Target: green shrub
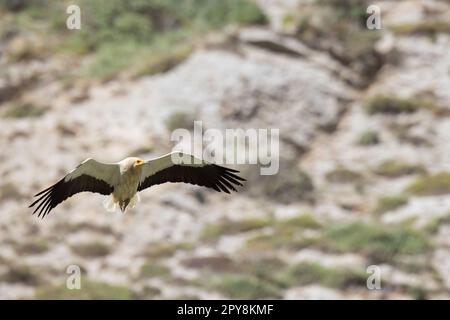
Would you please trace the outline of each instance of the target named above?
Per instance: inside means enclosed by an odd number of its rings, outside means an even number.
[[[274,276],[283,270],[285,270],[287,265],[284,261],[274,256],[268,255],[257,255],[257,256],[250,254],[247,258],[239,260],[236,262],[241,268],[240,272],[248,274],[256,277],[262,281],[274,283]]]
[[[320,230],[323,226],[311,215],[307,214],[303,214],[296,217],[294,217],[277,221],[275,220],[270,223],[273,228],[273,232],[265,234],[260,234],[250,238],[247,240],[245,250],[250,251],[268,251],[284,249],[287,250],[299,250],[314,244],[317,239],[304,235],[304,230]]]
[[[329,287],[343,289],[350,286],[365,286],[366,284],[367,274],[346,269],[332,268],[328,268],[316,263],[303,262],[288,268],[283,272],[277,275],[275,278],[278,283],[284,287],[301,286],[313,284],[317,284]]]
[[[266,227],[271,225],[272,221],[271,219],[256,218],[250,219],[251,218],[237,221],[229,220],[227,219],[215,224],[206,225],[202,232],[202,238],[208,240],[213,240],[218,238],[224,235],[231,235],[249,231]]]
[[[434,36],[438,33],[450,33],[450,24],[448,21],[431,19],[431,20],[421,22],[412,24],[410,23],[396,25],[391,28],[394,33],[402,35],[423,35]]]
[[[255,251],[268,252],[280,250],[299,250],[313,245],[318,241],[317,237],[308,236],[304,234],[305,229],[311,229],[303,227],[281,223],[283,224],[276,224],[274,227],[273,233],[264,234],[260,234],[250,238],[247,240],[245,249],[248,251]],[[315,225],[313,229],[318,228]]]
[[[193,50],[193,46],[189,44],[184,44],[180,45],[171,45],[167,48],[163,48],[159,50],[143,51],[142,58],[139,58],[139,62],[136,62],[131,72],[133,77],[139,77],[147,75],[152,75],[154,74],[167,72],[182,62],[189,57]]]
[[[218,291],[232,299],[258,299],[281,298],[281,290],[274,285],[261,280],[256,277],[249,275],[244,275],[226,274],[222,276],[214,276],[209,279],[203,279],[202,281],[207,280],[209,288]]]
[[[110,254],[111,250],[110,246],[104,243],[98,242],[94,242],[90,243],[74,245],[71,247],[72,251],[78,255],[84,257],[99,257],[106,256]]]
[[[381,197],[378,199],[376,207],[374,211],[377,214],[381,214],[389,211],[394,210],[407,204],[408,203],[408,199],[406,196],[402,195],[395,195],[393,196],[387,196]]]
[[[412,255],[424,253],[429,248],[429,244],[424,234],[402,225],[388,225],[361,223],[346,224],[334,226],[325,233],[324,240],[320,245],[329,250],[340,252],[357,252],[368,256],[377,262],[390,261],[396,254]]]
[[[364,146],[376,145],[380,143],[380,139],[378,134],[376,131],[368,130],[361,133],[357,140],[357,144]]]
[[[408,292],[412,297],[413,299],[418,300],[426,300],[428,297],[428,291],[426,288],[419,286],[414,286],[412,287],[408,287]]]
[[[216,0],[192,0],[186,1],[169,0],[165,1],[155,0],[144,1],[126,0],[110,0],[106,2],[101,0],[79,0],[80,5],[83,9],[83,27],[74,37],[79,45],[83,45],[88,51],[97,48],[105,43],[118,42],[132,42],[148,44],[158,35],[179,30],[207,30],[220,28],[229,24],[244,24],[263,23],[267,20],[261,10],[252,2],[244,0],[230,0],[226,1]]]
[[[336,168],[326,174],[326,178],[329,182],[336,183],[353,183],[358,182],[362,180],[362,175],[357,172],[344,168]]]
[[[154,262],[153,259],[150,259],[141,267],[140,276],[144,278],[161,277],[165,277],[169,275],[170,275],[170,269],[167,267],[160,264]]]
[[[390,114],[413,113],[419,110],[423,105],[416,99],[401,98],[393,96],[377,95],[370,98],[366,103],[365,108],[367,112],[372,115],[375,114]]]
[[[37,34],[44,36],[44,42],[54,46],[56,53],[67,52],[80,55],[91,54],[91,62],[79,71],[74,71],[76,75],[99,78],[107,81],[126,69],[131,70],[131,76],[137,76],[165,72],[186,58],[190,53],[192,40],[200,35],[232,25],[261,24],[267,21],[263,13],[252,0],[163,0],[75,0],[71,2],[81,8],[82,26],[80,30],[68,30],[65,25],[67,16],[63,13],[68,5],[64,2],[41,0],[32,1],[18,0],[0,0],[0,8],[18,12],[12,19],[18,30],[33,31]]]
[[[196,257],[192,257],[184,259],[181,262],[183,266],[190,268],[220,272],[232,272],[237,271],[241,269],[233,260],[226,256],[215,255],[217,256]]]
[[[42,116],[45,112],[45,109],[41,107],[38,107],[30,103],[23,103],[16,105],[12,106],[5,110],[3,114],[4,117],[9,118],[27,118],[25,117],[33,118]]]
[[[42,286],[37,288],[35,294],[35,299],[48,300],[111,300],[127,300],[132,298],[132,295],[129,289],[123,286],[113,285],[103,282],[89,280],[81,281],[81,289],[75,289],[71,290],[66,287],[66,284],[56,286],[50,285]]]
[[[300,228],[307,229],[320,229],[322,226],[322,224],[318,222],[312,214],[300,214],[300,215],[281,220],[275,222],[274,224],[275,228],[281,228],[290,227],[298,229]]]
[[[426,173],[425,168],[421,165],[417,164],[413,164],[394,159],[389,159],[391,160],[386,160],[381,163],[373,170],[376,174],[387,177],[391,178],[395,178],[407,175],[418,174],[422,174]]]
[[[89,64],[87,74],[105,81],[112,79],[118,72],[132,65],[137,51],[141,50],[141,47],[135,43],[131,42],[125,42],[120,45],[112,43],[107,43],[98,48],[94,60]]]
[[[427,224],[424,230],[432,234],[438,232],[440,226],[444,224],[450,224],[450,213],[448,213],[443,216],[431,219]]]
[[[172,243],[162,242],[156,242],[149,244],[149,245],[143,253],[143,257],[144,256],[149,259],[159,259],[169,257],[176,253],[177,248],[178,250],[178,245]]]
[[[432,175],[428,175],[418,178],[406,188],[406,191],[414,195],[423,196],[442,195],[450,193],[450,173],[446,172],[443,172]]]

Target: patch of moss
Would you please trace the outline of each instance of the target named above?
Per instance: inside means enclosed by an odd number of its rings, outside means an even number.
[[[264,228],[271,225],[273,219],[255,218],[253,219],[247,219],[236,221],[226,219],[216,224],[211,224],[205,226],[202,232],[202,238],[206,240],[214,240],[224,235],[231,235],[258,229]]]
[[[82,257],[88,257],[90,258],[108,256],[111,252],[111,250],[110,245],[104,243],[98,242],[91,242],[93,243],[80,244],[71,246],[72,251],[78,255]]]
[[[412,287],[408,287],[407,291],[411,296],[413,299],[418,300],[427,300],[428,296],[428,291],[426,288],[419,286],[414,286]]]
[[[325,232],[324,238],[320,245],[322,248],[339,252],[357,252],[368,256],[377,262],[382,262],[391,260],[396,255],[412,255],[424,253],[430,246],[425,235],[420,232],[403,225],[384,225],[372,223],[354,223],[334,226]]]
[[[372,115],[375,114],[389,114],[394,115],[404,113],[413,113],[417,111],[424,106],[418,99],[408,98],[402,98],[394,96],[380,95],[377,95],[370,97],[366,103],[365,108],[368,113]]]
[[[107,43],[101,46],[96,53],[95,58],[84,72],[86,76],[95,77],[105,81],[112,79],[119,73],[125,70],[128,77],[134,78],[166,72],[173,68],[188,58],[193,50],[193,46],[188,43],[185,36],[175,34],[172,36],[165,36],[160,40],[156,41],[151,45],[143,45],[132,42],[123,42],[120,46],[115,43]]]
[[[414,164],[394,159],[390,159],[384,161],[377,166],[373,171],[377,174],[383,176],[391,178],[395,178],[407,175],[418,174],[425,174],[426,172],[425,167],[419,164]]]
[[[129,67],[134,63],[136,52],[141,50],[140,45],[130,42],[132,43],[124,43],[120,46],[114,43],[107,43],[101,46],[97,51],[95,55],[95,59],[89,63],[88,68],[84,72],[86,77],[95,77],[105,82],[112,79],[121,71]]]
[[[165,266],[158,263],[155,263],[153,260],[149,259],[141,268],[140,273],[140,277],[145,278],[150,278],[159,277],[157,278],[165,277],[169,276],[171,272],[169,268]]]
[[[40,107],[38,107],[30,103],[22,103],[17,105],[11,106],[7,109],[5,111],[2,115],[6,118],[34,118],[42,116],[42,115],[46,112],[44,108]]]
[[[428,175],[419,177],[406,188],[406,191],[411,194],[421,196],[444,195],[450,193],[450,173],[446,172],[442,172],[432,175]]]
[[[176,252],[177,248],[177,246],[171,243],[157,242],[151,244],[147,247],[143,253],[143,255],[149,259],[162,258],[171,256]]]
[[[238,260],[237,262],[241,267],[241,273],[245,273],[254,276],[263,281],[272,282],[275,274],[277,274],[286,268],[286,263],[280,259],[275,256],[267,255],[269,256],[263,255],[255,255],[242,259]]]
[[[288,227],[299,229],[299,228],[308,229],[319,229],[323,226],[322,225],[312,214],[300,214],[300,215],[281,220],[275,222],[275,228],[279,228]]]
[[[450,224],[450,213],[447,213],[446,215],[435,218],[430,220],[425,227],[425,231],[426,231],[433,234],[434,233],[438,232],[440,226],[446,224]]]
[[[152,75],[154,74],[167,72],[185,60],[189,57],[193,50],[193,46],[186,44],[183,45],[175,46],[169,50],[161,50],[161,52],[156,52],[153,50],[146,55],[141,61],[141,63],[136,63],[136,64],[131,72],[134,77],[139,77],[147,75]]]
[[[303,262],[288,268],[283,272],[277,275],[275,279],[278,283],[284,287],[289,287],[302,285],[319,284],[328,287],[343,289],[352,286],[365,286],[366,284],[367,275],[363,272],[358,272],[353,270],[334,268],[328,268],[316,263]]]
[[[450,24],[448,21],[431,19],[426,21],[421,22],[412,24],[411,23],[396,25],[391,27],[391,29],[394,33],[402,35],[423,35],[434,36],[438,33],[450,33]]]
[[[314,237],[306,236],[303,233],[303,229],[297,230],[299,229],[288,226],[281,228],[276,228],[273,233],[269,234],[263,234],[255,236],[247,240],[246,244],[245,249],[249,251],[254,251],[269,252],[273,250],[278,250],[282,249],[287,250],[300,250],[315,244],[318,238]]]
[[[129,289],[123,286],[114,285],[103,282],[88,280],[81,281],[81,289],[68,289],[65,284],[56,286],[49,285],[43,286],[37,288],[35,294],[35,299],[48,300],[114,300],[127,300],[132,298],[132,294]]]
[[[322,224],[315,219],[311,214],[303,214],[298,216],[286,219],[271,222],[272,229],[271,233],[260,234],[250,238],[246,242],[245,250],[250,251],[267,251],[283,249],[288,250],[298,250],[313,245],[317,239],[315,237],[305,236],[304,231],[308,229],[315,230],[322,228]]]
[[[329,182],[334,183],[354,183],[362,181],[363,178],[361,174],[357,172],[344,168],[337,168],[335,169],[330,171],[326,174],[326,178]]]
[[[89,50],[104,43],[111,42],[132,41],[138,43],[151,43],[157,35],[169,32],[184,30],[185,31],[206,30],[217,29],[230,24],[243,24],[264,23],[266,20],[261,10],[252,2],[244,0],[232,0],[228,1],[208,0],[180,1],[171,0],[165,1],[154,0],[137,2],[133,0],[109,0],[107,4],[100,0],[80,0],[80,5],[88,12],[96,12],[95,17],[85,17],[83,27],[80,33],[71,37],[82,41]]]
[[[404,195],[396,195],[392,196],[385,196],[378,198],[376,206],[374,213],[378,214],[382,214],[389,211],[394,210],[403,206],[407,204],[408,202],[408,198]]]
[[[367,146],[376,145],[380,143],[380,139],[378,134],[376,131],[370,130],[368,130],[361,133],[356,142],[359,145],[363,146]]]
[[[228,257],[224,256],[218,256],[195,257],[186,258],[181,262],[185,267],[218,272],[230,272],[237,271],[241,269],[233,260]]]
[[[208,279],[207,283],[208,283],[207,287],[214,290],[218,291],[223,294],[232,299],[258,299],[281,298],[281,292],[279,288],[272,284],[261,280],[256,277],[249,275],[226,274],[222,276],[214,276]]]

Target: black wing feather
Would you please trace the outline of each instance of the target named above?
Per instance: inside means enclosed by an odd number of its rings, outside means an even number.
[[[35,197],[40,197],[32,203],[29,207],[33,207],[38,204],[33,213],[34,214],[38,211],[38,216],[43,218],[54,208],[59,204],[75,194],[82,192],[92,192],[107,195],[111,194],[114,188],[104,181],[100,180],[88,175],[83,174],[78,177],[68,181],[64,181],[64,178],[52,186],[36,194]]]
[[[208,164],[208,165],[196,167],[192,166],[175,165],[159,171],[152,175],[147,177],[138,187],[138,192],[152,186],[168,182],[182,182],[211,188],[219,192],[223,191],[230,194],[230,190],[236,191],[235,186],[233,185],[243,186],[239,181],[246,181],[246,180],[236,175],[239,171],[213,164]]]

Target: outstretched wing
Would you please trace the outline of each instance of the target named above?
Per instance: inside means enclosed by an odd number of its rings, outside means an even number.
[[[107,195],[113,192],[115,184],[119,181],[120,175],[120,169],[118,164],[107,164],[96,161],[92,159],[87,159],[63,178],[52,186],[42,191],[35,195],[38,199],[32,203],[29,207],[37,206],[32,214],[38,212],[38,216],[43,218],[54,208],[59,204],[76,193],[85,192],[92,192]]]
[[[239,171],[202,161],[188,154],[184,154],[180,152],[174,152],[158,158],[147,161],[143,166],[138,192],[154,185],[170,182],[182,182],[211,188],[219,192],[223,191],[230,194],[230,190],[236,191],[235,185],[242,186],[241,182],[246,180],[236,175]]]

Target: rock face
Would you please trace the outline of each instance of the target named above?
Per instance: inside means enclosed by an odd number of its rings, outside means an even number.
[[[317,12],[315,1],[258,1],[271,20],[268,26],[237,29],[218,45],[207,44],[196,49],[187,60],[166,73],[131,80],[118,77],[106,83],[76,81],[68,85],[59,80],[65,63],[61,60],[2,62],[5,72],[0,74],[0,148],[8,151],[0,153],[0,240],[4,244],[0,250],[0,298],[73,297],[64,288],[67,266],[78,265],[86,277],[86,297],[96,296],[107,286],[110,297],[163,298],[283,298],[287,299],[406,298],[449,298],[450,256],[448,241],[450,180],[448,147],[450,64],[448,28],[432,26],[428,15],[440,17],[450,13],[444,1],[418,1],[380,2],[381,8],[390,8],[380,39],[370,42],[370,52],[378,51],[382,65],[365,88],[361,88],[361,74],[329,48],[345,46],[341,43],[330,43],[329,47],[313,46],[299,35],[292,12]],[[104,213],[99,195],[83,194],[65,202],[42,222],[29,215],[27,207],[34,193],[58,179],[88,156],[105,161],[117,161],[129,155],[151,158],[170,151],[174,144],[167,120],[175,115],[177,126],[191,126],[191,119],[202,120],[204,129],[279,129],[280,170],[276,176],[260,176],[259,166],[237,166],[249,181],[239,194],[223,195],[189,185],[161,185],[141,194],[141,203],[128,215]],[[366,285],[368,265],[380,266],[382,290],[369,290]],[[436,29],[433,37],[418,31],[426,22]],[[397,21],[394,12],[405,13],[405,7],[411,8],[410,14]],[[413,32],[405,32],[405,23],[421,25]],[[358,64],[367,61],[358,56]]]

